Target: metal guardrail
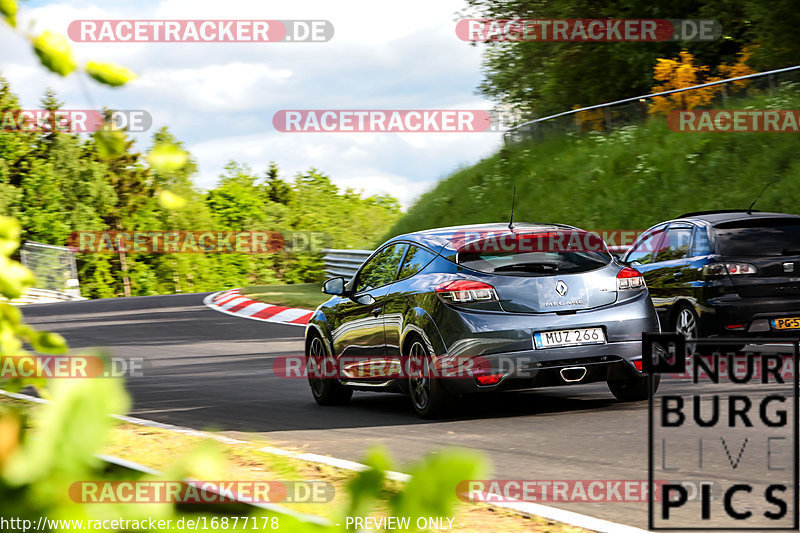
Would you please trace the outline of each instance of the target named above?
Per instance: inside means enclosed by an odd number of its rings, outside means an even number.
[[[80,286],[76,261],[75,252],[68,247],[51,245],[32,241],[25,241],[20,249],[20,262],[26,267],[32,271],[36,279],[35,283],[37,288],[66,293],[80,296]]]
[[[41,303],[52,303],[66,301],[79,301],[86,300],[88,298],[51,290],[34,288],[29,288],[20,298],[9,301],[13,305],[23,305]]]
[[[631,245],[615,245],[611,246],[607,246],[610,253],[615,254],[621,256],[630,249]]]
[[[346,279],[350,279],[367,258],[374,252],[370,250],[324,249],[325,272],[329,275],[335,277],[340,276]]]
[[[559,118],[594,110],[603,109],[605,115],[603,119],[606,130],[610,130],[615,126],[620,126],[633,120],[622,120],[618,117],[614,117],[610,108],[627,104],[636,104],[636,107],[641,107],[646,100],[678,93],[705,88],[722,84],[724,89],[722,95],[724,101],[727,97],[727,91],[725,85],[742,81],[766,77],[769,82],[769,89],[774,88],[776,75],[800,71],[800,65],[794,66],[757,73],[676,89],[643,95],[571,110],[527,121],[509,128],[503,135],[505,144],[521,140],[526,134],[538,138],[542,137],[541,125]],[[635,109],[630,115],[635,118],[642,116],[642,109]],[[579,123],[576,130],[581,131],[581,127]]]

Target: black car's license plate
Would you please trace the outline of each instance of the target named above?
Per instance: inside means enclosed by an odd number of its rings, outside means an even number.
[[[800,317],[793,317],[791,318],[780,318],[772,319],[772,325],[773,329],[778,330],[787,330],[800,329]]]

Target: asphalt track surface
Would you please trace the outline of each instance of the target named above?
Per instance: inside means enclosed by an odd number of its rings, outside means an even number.
[[[465,398],[452,418],[441,421],[422,421],[413,413],[407,396],[376,393],[357,393],[348,407],[317,407],[304,380],[279,378],[271,370],[274,357],[303,354],[302,327],[247,320],[210,310],[202,304],[204,293],[34,305],[23,308],[27,321],[39,328],[62,333],[74,351],[92,347],[105,347],[116,357],[144,359],[143,376],[128,379],[127,386],[133,397],[132,416],[199,429],[222,431],[233,436],[267,439],[274,446],[287,447],[358,461],[370,443],[386,445],[396,460],[396,471],[426,453],[452,445],[481,450],[490,459],[492,478],[519,480],[647,480],[647,402],[624,404],[616,401],[603,383]],[[770,479],[791,481],[791,463],[784,464],[788,469],[764,474],[764,432],[757,428],[736,469],[728,468],[717,430],[704,428],[687,430],[678,437],[686,443],[675,452],[690,463],[697,453],[698,437],[706,438],[703,472],[680,471],[672,474],[671,480],[714,480],[726,486],[732,480],[751,482]],[[549,505],[637,527],[647,528],[647,503],[547,503]],[[667,378],[658,393],[692,394],[708,387]],[[734,461],[741,448],[741,433],[734,433],[727,444]],[[762,398],[766,391],[748,385],[750,393]],[[764,506],[755,501],[752,508],[758,514]],[[718,498],[711,523],[717,523]]]

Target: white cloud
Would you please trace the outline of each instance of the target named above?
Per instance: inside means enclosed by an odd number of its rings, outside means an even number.
[[[38,30],[46,28],[65,32],[70,21],[78,19],[154,18],[323,19],[332,21],[336,33],[328,43],[74,43],[77,58],[118,61],[139,73],[139,80],[121,89],[106,88],[74,76],[65,79],[42,70],[28,43],[7,31],[0,30],[0,46],[5,51],[0,69],[26,107],[36,107],[46,86],[52,86],[70,109],[107,106],[118,109],[145,109],[153,116],[155,129],[165,125],[190,148],[200,165],[199,186],[212,187],[229,159],[245,162],[261,173],[273,159],[287,176],[315,167],[330,175],[339,186],[363,189],[367,194],[390,193],[407,205],[442,176],[493,152],[500,145],[499,134],[316,134],[278,133],[272,127],[272,115],[280,109],[487,109],[491,104],[473,93],[480,79],[481,50],[459,40],[454,33],[456,12],[464,8],[464,0],[409,0],[387,10],[385,4],[346,0],[306,0],[300,3],[289,0],[168,0],[103,2],[79,0],[57,0],[32,7],[21,4],[21,28],[34,18]],[[138,138],[140,150],[149,145],[149,133]]]
[[[173,97],[182,101],[185,105],[193,107],[192,112],[200,111],[207,113],[223,111],[252,109],[254,97],[265,87],[277,88],[283,85],[293,75],[289,69],[274,69],[262,64],[251,64],[239,62],[234,62],[223,65],[210,65],[197,68],[167,69],[160,68],[146,71],[135,83],[141,89],[162,93],[166,89]]]

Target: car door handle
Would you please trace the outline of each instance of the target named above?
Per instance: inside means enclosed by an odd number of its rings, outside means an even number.
[[[679,279],[683,276],[683,272],[677,272],[673,273],[673,278],[677,280],[678,279]]]
[[[382,312],[382,308],[380,307],[375,307],[377,308],[373,308],[370,312],[374,317],[377,317]]]

